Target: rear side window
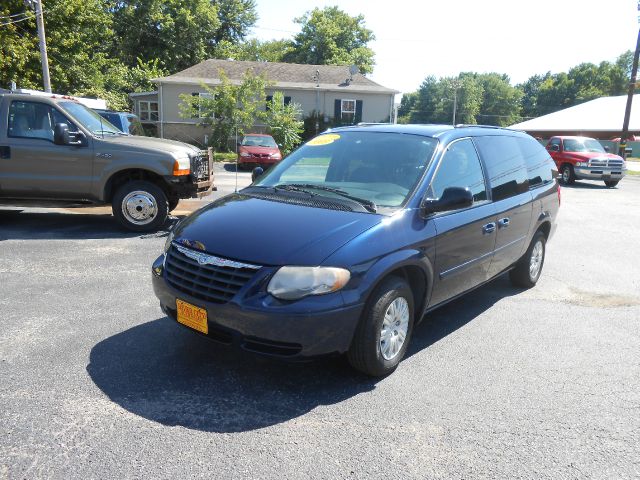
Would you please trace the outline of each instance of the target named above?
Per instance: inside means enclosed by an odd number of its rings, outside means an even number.
[[[530,188],[534,188],[552,182],[554,178],[555,164],[546,150],[539,142],[532,138],[518,137],[516,141],[521,150],[521,153],[524,159],[528,174]]]
[[[446,188],[453,187],[469,188],[473,195],[474,202],[487,200],[487,195],[484,176],[480,162],[474,146],[470,139],[464,139],[451,143],[445,151],[442,159],[427,194],[431,198],[440,198]]]
[[[516,137],[508,136],[486,136],[474,138],[487,167],[492,193],[493,200],[497,201],[523,193],[529,190],[528,172]]]

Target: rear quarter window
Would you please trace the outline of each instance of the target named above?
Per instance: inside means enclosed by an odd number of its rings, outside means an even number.
[[[552,182],[557,174],[555,163],[550,156],[548,152],[539,142],[532,138],[518,137],[516,141],[521,150],[521,154],[524,159],[527,170],[530,188],[534,188]]]
[[[529,190],[529,176],[521,150],[516,137],[510,136],[484,136],[473,138],[486,165],[490,181],[493,201],[497,201],[523,193]]]

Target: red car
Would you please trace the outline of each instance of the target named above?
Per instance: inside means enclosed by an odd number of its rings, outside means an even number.
[[[626,165],[624,159],[617,155],[607,152],[599,142],[592,138],[577,136],[557,136],[551,138],[546,146],[560,173],[564,184],[573,184],[576,179],[603,180],[606,186],[610,188],[615,187],[624,176],[626,171]]]
[[[281,153],[274,139],[270,135],[260,134],[247,134],[243,139],[239,146],[237,163],[240,169],[244,169],[248,167],[260,166],[264,168],[269,167],[283,159]]]

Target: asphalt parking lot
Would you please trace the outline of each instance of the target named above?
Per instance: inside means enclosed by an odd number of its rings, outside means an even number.
[[[639,478],[640,470],[640,177],[624,179],[616,190],[590,181],[563,188],[558,230],[550,243],[541,281],[532,291],[517,290],[502,277],[432,314],[416,329],[409,355],[392,376],[379,380],[366,379],[350,370],[341,358],[293,366],[227,350],[180,327],[162,315],[150,286],[150,265],[162,248],[164,233],[139,235],[123,232],[109,215],[98,212],[0,208],[0,446],[0,478],[536,478]],[[180,216],[198,204],[190,204],[175,212]]]

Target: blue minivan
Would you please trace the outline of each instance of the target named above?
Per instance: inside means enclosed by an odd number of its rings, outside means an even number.
[[[375,377],[392,372],[405,355],[414,327],[428,312],[508,271],[513,283],[526,288],[536,285],[543,267],[547,241],[553,233],[560,200],[556,166],[545,149],[526,133],[496,127],[424,125],[376,125],[337,128],[315,137],[258,178],[249,187],[213,202],[177,223],[152,269],[153,286],[163,311],[175,321],[214,340],[266,355],[297,360],[345,352],[353,367]]]

